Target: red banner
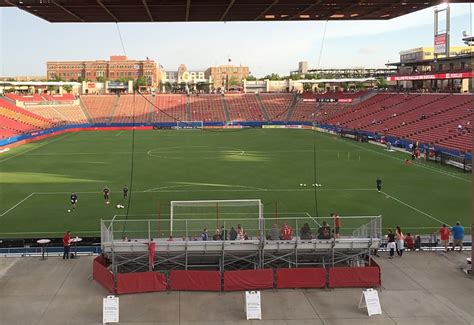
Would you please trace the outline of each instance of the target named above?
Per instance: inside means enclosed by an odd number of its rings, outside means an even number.
[[[197,291],[221,291],[221,275],[219,271],[199,271],[179,270],[175,270],[170,272],[170,290]]]
[[[335,267],[329,269],[329,288],[342,287],[377,287],[381,285],[380,270],[376,265],[371,267]]]
[[[138,272],[132,273],[117,274],[117,294],[141,293],[148,292],[158,292],[167,290],[167,283],[166,278],[163,274],[156,272]]]
[[[249,290],[260,289],[273,288],[273,269],[259,269],[257,270],[228,271],[224,272],[224,291]]]
[[[326,268],[295,268],[293,269],[276,269],[276,288],[322,288],[326,287]]]
[[[105,261],[102,256],[99,256],[94,259],[93,264],[93,279],[99,283],[107,289],[110,293],[114,293],[114,280],[113,273],[107,269]]]

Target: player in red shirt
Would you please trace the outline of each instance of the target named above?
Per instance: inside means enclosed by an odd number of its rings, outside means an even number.
[[[439,230],[440,237],[441,241],[441,243],[445,248],[445,252],[448,252],[448,248],[450,231],[446,224],[443,224],[443,225]]]
[[[284,223],[281,229],[281,239],[284,240],[291,240],[292,238],[292,228],[288,225],[285,223]]]
[[[405,238],[406,248],[410,250],[411,251],[415,250],[414,249],[414,240],[410,233],[407,233],[407,236]]]
[[[69,259],[70,246],[71,242],[70,231],[68,231],[64,234],[63,239],[63,246],[64,248],[63,259]]]

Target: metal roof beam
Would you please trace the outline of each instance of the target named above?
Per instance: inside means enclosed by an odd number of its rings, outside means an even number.
[[[303,14],[317,6],[321,4],[322,2],[322,0],[317,0],[316,2],[310,5],[296,14],[291,17],[290,20],[297,19]]]
[[[224,21],[225,18],[228,13],[234,4],[235,2],[235,0],[231,0],[228,5],[226,9],[222,15],[220,19],[220,21]]]
[[[147,13],[149,17],[151,22],[154,22],[154,19],[152,15],[146,0],[142,0],[143,6],[144,6]]]
[[[100,1],[102,0],[96,0],[97,3],[112,17],[115,22],[120,22],[120,21],[105,5]]]
[[[74,13],[70,10],[59,4],[54,0],[52,0],[52,3],[64,11],[72,16],[78,20],[82,22],[85,22],[85,20],[76,14]]]
[[[275,1],[271,4],[265,9],[254,19],[255,21],[260,19],[262,17],[268,12],[269,12],[271,8],[275,6],[277,3],[278,5],[279,0],[273,0]]]
[[[189,21],[190,8],[191,4],[191,0],[187,0],[186,9],[186,17],[185,21]]]

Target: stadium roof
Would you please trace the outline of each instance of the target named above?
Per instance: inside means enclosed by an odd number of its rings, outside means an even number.
[[[197,21],[256,21],[319,20],[386,20],[442,3],[442,1],[424,0],[373,0],[369,1],[361,0],[357,1],[351,0],[0,0],[0,7],[17,7],[52,23],[69,22],[172,22]],[[454,0],[450,3],[461,3],[467,0]]]

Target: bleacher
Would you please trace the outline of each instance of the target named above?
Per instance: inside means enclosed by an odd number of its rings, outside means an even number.
[[[195,121],[212,122],[221,122],[226,120],[222,99],[222,95],[218,94],[202,94],[197,96],[190,96],[190,106],[191,120]]]
[[[87,95],[79,97],[83,106],[94,123],[104,123],[108,122],[112,114],[114,104],[117,99],[117,96],[111,95]]]
[[[87,118],[79,105],[36,105],[34,106],[24,106],[27,110],[50,120],[57,124],[79,124],[88,123]]]
[[[186,96],[178,94],[157,94],[155,97],[155,106],[159,108],[159,110],[155,108],[152,115],[152,122],[176,122],[176,118],[182,121],[188,121],[189,119],[186,113]]]
[[[263,114],[258,103],[256,95],[252,94],[225,94],[224,98],[230,115],[230,120],[235,121],[263,121],[264,119]]]
[[[262,104],[268,115],[269,120],[282,120],[286,119],[287,113],[293,100],[295,95],[291,93],[263,93],[259,95]]]
[[[119,98],[118,104],[116,108],[112,119],[112,123],[145,123],[149,122],[149,117],[151,112],[150,105],[150,96],[144,94],[145,98],[140,95],[121,95]]]
[[[74,95],[66,93],[66,94],[59,95],[41,94],[20,95],[14,94],[8,94],[5,96],[14,101],[25,102],[57,102],[66,101],[68,102],[73,101],[76,99]]]

